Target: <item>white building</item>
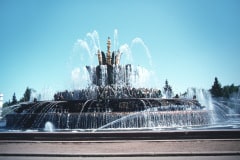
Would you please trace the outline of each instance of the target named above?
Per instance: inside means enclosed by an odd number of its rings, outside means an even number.
[[[0,93],[0,108],[2,108],[3,104],[3,95],[4,94]]]

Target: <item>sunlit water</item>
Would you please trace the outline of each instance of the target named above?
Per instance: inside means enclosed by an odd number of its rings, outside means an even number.
[[[44,128],[39,128],[20,130],[22,129],[13,130],[5,128],[6,123],[2,117],[0,124],[0,131],[3,132],[53,132],[98,132],[105,131],[109,132],[124,131],[157,131],[180,130],[207,130],[236,129],[240,129],[240,116],[239,109],[240,105],[239,101],[234,101],[234,106],[232,105],[233,101],[215,100],[211,100],[213,107],[211,111],[206,107],[205,109],[197,111],[192,110],[176,111],[157,111],[157,106],[154,110],[154,108],[139,112],[128,113],[112,113],[108,112],[104,113],[99,113],[100,114],[110,121],[107,123],[100,124],[100,126],[96,126],[96,117],[91,118],[92,122],[92,126],[86,129],[82,129],[77,127],[73,128],[70,128],[69,118],[71,114],[66,114],[66,126],[64,129],[60,129],[56,126],[52,122],[48,121],[45,123]],[[111,120],[110,118],[114,115],[116,117]],[[98,113],[94,113],[95,117]],[[76,117],[74,121],[76,121]],[[48,107],[51,108],[51,106]]]
[[[53,107],[62,102],[44,101],[34,104],[32,108],[24,110],[22,114],[29,114],[22,119],[21,118],[21,114],[19,115],[20,119],[16,123],[15,129],[6,129],[6,120],[4,116],[21,106],[17,105],[6,108],[2,111],[3,116],[0,120],[0,131],[3,132],[59,132],[97,132],[106,131],[110,132],[121,131],[154,131],[177,130],[187,130],[236,129],[240,129],[240,99],[234,99],[227,100],[219,99],[213,99],[208,91],[201,89],[191,88],[187,90],[187,94],[179,98],[184,99],[192,99],[194,95],[204,108],[195,110],[184,106],[172,106],[175,107],[186,108],[183,110],[172,110],[168,108],[169,106],[162,106],[167,108],[166,111],[159,109],[159,106],[152,107],[149,109],[147,105],[144,110],[128,113],[129,112],[116,113],[109,110],[98,112],[100,111],[95,110],[88,113],[83,112],[75,113],[69,113],[66,111],[58,111]],[[114,85],[120,88],[126,87],[124,83],[130,83],[131,87],[138,88],[151,88],[156,86],[153,82],[154,77],[153,76],[151,55],[148,48],[142,39],[137,37],[132,41],[131,45],[125,44],[119,46],[118,39],[118,31],[114,29],[114,34],[113,47],[115,52],[118,48],[124,55],[121,60],[125,64],[134,64],[130,67],[126,65],[113,66],[114,73],[116,76],[116,81]],[[78,39],[74,48],[74,54],[70,57],[71,61],[73,89],[80,89],[90,85],[92,79],[96,79],[95,74],[89,74],[85,66],[87,61],[90,67],[88,71],[91,73],[96,73],[96,67],[94,67],[97,51],[101,50],[98,33],[96,31],[87,34],[87,39],[91,41],[89,44],[87,40]],[[135,57],[132,53],[133,49],[137,44],[144,48],[144,54],[140,57],[144,56],[148,61],[150,70],[140,66],[136,65],[137,61],[133,61],[133,57],[136,58],[140,55]],[[30,129],[21,129],[21,123],[23,123],[35,113],[37,113],[36,118]],[[96,87],[90,86],[86,103],[97,97],[96,91]],[[101,85],[105,86],[105,79],[107,79],[107,66],[101,65],[101,74],[102,80]],[[88,54],[78,57],[85,63],[73,62],[78,59],[76,57],[79,47],[84,50]],[[123,96],[125,92],[118,93],[118,89],[113,90],[114,98]],[[43,105],[45,109],[41,109],[41,113],[35,112],[38,109],[42,107]],[[80,128],[86,124],[87,127],[82,128]],[[127,72],[131,70],[134,72]]]

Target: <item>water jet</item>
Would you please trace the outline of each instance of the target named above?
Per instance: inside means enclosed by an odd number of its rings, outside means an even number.
[[[70,131],[68,130],[87,131],[109,130],[116,129],[138,129],[161,128],[175,128],[201,126],[201,127],[210,125],[214,122],[213,113],[213,109],[211,99],[206,100],[205,93],[195,89],[188,92],[187,97],[173,98],[162,98],[161,91],[158,89],[142,87],[134,87],[133,83],[140,79],[138,70],[131,64],[121,65],[121,59],[122,53],[119,51],[111,51],[111,41],[109,37],[107,43],[107,52],[105,53],[99,49],[97,50],[98,66],[86,66],[90,79],[91,83],[87,88],[71,91],[56,92],[53,101],[38,101],[18,104],[11,107],[11,111],[5,115],[6,124],[5,128],[9,130],[21,130],[54,131]],[[197,94],[198,99],[192,98]]]

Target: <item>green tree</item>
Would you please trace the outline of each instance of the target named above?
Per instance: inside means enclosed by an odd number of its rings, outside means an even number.
[[[2,107],[4,108],[10,106],[12,104],[10,102],[6,102],[2,104],[4,105]],[[10,101],[10,100],[9,99],[9,101]]]
[[[229,86],[224,86],[222,92],[223,90],[223,97],[228,98],[229,98],[230,95]]]
[[[222,87],[221,89],[221,84],[219,82],[217,77],[215,77],[214,83],[211,89],[210,90],[211,93],[213,97],[222,97],[223,96]]]
[[[223,87],[222,91],[223,93],[223,97],[227,98],[231,98],[230,97],[233,93],[237,93],[239,89],[239,87],[238,86],[234,86],[234,84],[230,85],[231,86],[228,85]]]
[[[27,87],[23,96],[20,101],[21,102],[25,102],[30,101],[31,95],[32,90],[28,87]]]
[[[24,92],[24,97],[25,101],[30,101],[31,93],[31,89],[27,87],[25,93]]]
[[[17,102],[18,102],[15,94],[14,92],[12,99],[11,105],[17,104]]]

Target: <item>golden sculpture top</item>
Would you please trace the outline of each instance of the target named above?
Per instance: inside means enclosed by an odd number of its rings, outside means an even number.
[[[111,42],[110,37],[108,37],[107,44],[107,50],[106,57],[103,51],[102,53],[99,49],[98,51],[98,55],[97,53],[98,57],[99,65],[118,65],[120,64],[120,60],[121,54],[119,50],[118,49],[117,53],[113,52],[111,56]]]
[[[110,50],[111,46],[111,42],[110,37],[108,37],[107,46],[107,64],[111,65],[111,51]]]

